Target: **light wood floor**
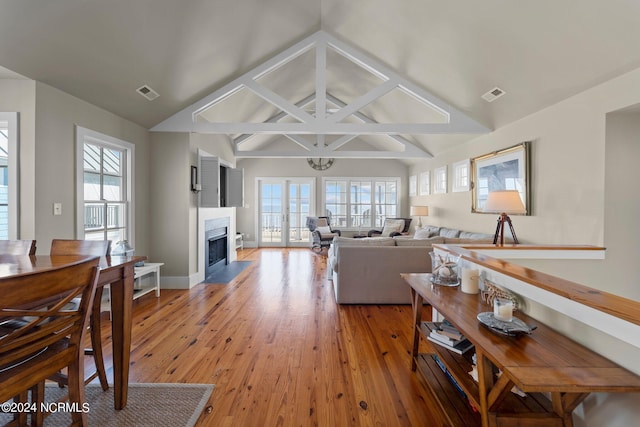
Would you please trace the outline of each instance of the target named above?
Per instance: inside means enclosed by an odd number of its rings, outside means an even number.
[[[245,249],[239,252],[239,260],[253,261],[251,265],[229,284],[200,284],[188,291],[162,290],[160,299],[150,294],[135,301],[130,382],[215,383],[208,413],[202,413],[198,426],[438,426],[443,424],[432,397],[424,388],[416,374],[410,371],[411,306],[361,305],[336,305],[331,281],[327,280],[326,258],[305,249]],[[105,324],[106,365],[110,368],[110,333]]]

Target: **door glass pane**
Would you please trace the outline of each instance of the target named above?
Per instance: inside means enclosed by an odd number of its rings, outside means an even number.
[[[351,212],[350,219],[350,227],[371,227],[371,210],[372,206],[371,187],[371,182],[366,181],[362,182],[352,181],[350,184],[350,206]]]
[[[327,180],[325,184],[325,197],[326,214],[331,216],[331,225],[336,228],[347,227],[347,181]]]
[[[309,214],[310,210],[310,193],[311,191],[310,184],[290,183],[289,186],[289,242],[296,243],[305,242],[309,241],[310,232],[306,226],[306,218]]]
[[[261,188],[261,241],[265,243],[278,243],[282,242],[282,184],[276,184],[262,183]]]

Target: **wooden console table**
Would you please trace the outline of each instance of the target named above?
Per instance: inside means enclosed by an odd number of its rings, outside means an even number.
[[[414,332],[412,354],[412,371],[418,369],[433,393],[452,426],[573,426],[572,411],[592,392],[640,392],[640,377],[520,312],[514,315],[527,323],[538,325],[532,334],[515,337],[499,335],[482,326],[476,317],[479,312],[493,311],[478,295],[465,294],[456,287],[443,287],[431,284],[428,273],[403,273],[402,277],[410,285],[414,318]],[[419,354],[420,341],[429,334],[422,321],[423,300],[428,302],[474,344],[477,358],[478,378],[477,384],[468,373],[472,368],[470,360],[473,350],[463,355],[458,355],[434,344],[434,354]],[[435,355],[461,388],[456,389],[436,362]],[[510,391],[514,385],[527,394],[523,399]],[[503,372],[499,378],[496,374],[499,370]]]

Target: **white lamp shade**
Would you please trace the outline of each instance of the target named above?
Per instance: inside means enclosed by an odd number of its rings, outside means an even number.
[[[505,190],[501,191],[496,191],[490,192],[484,206],[483,212],[492,213],[523,214],[527,213],[525,207],[517,190]]]
[[[428,216],[429,212],[428,206],[411,206],[410,211],[410,215],[413,216]]]

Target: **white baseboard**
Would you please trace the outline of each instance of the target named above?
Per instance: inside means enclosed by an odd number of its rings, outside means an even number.
[[[189,277],[185,277],[179,276],[175,277],[161,276],[160,285],[160,289],[183,289],[188,290],[193,286],[190,282]]]

